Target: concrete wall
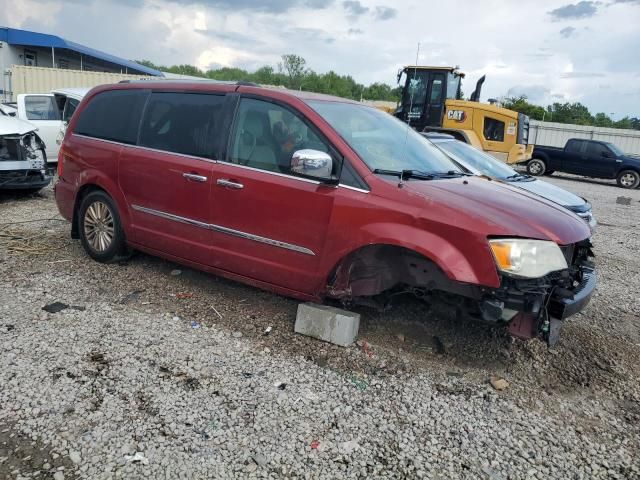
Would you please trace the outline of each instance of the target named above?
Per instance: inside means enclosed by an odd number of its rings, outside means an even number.
[[[617,146],[626,153],[636,155],[640,155],[640,130],[619,129],[576,125],[551,122],[543,122],[532,119],[530,123],[529,144],[559,147],[564,147],[568,139],[575,138],[591,139],[609,142]]]
[[[158,77],[139,75],[130,75],[115,73],[96,72],[38,67],[30,67],[15,65],[9,69],[10,75],[4,77],[7,82],[7,90],[11,91],[10,98],[6,101],[15,101],[17,95],[24,93],[47,93],[56,88],[75,87],[93,87],[101,84],[116,83],[123,80],[158,79]]]

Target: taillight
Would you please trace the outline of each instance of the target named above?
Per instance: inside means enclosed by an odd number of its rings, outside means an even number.
[[[58,178],[60,178],[62,174],[63,164],[63,160],[65,155],[64,148],[61,146],[59,150],[58,157],[57,168],[57,172]]]

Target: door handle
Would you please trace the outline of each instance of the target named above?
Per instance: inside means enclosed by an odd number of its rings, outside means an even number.
[[[205,182],[207,181],[207,177],[196,174],[190,173],[183,173],[183,177],[188,180],[198,182]]]
[[[219,179],[216,181],[217,185],[233,189],[243,189],[244,185],[240,183],[234,182],[227,179]]]

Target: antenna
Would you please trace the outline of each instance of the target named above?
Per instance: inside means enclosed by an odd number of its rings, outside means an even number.
[[[414,92],[412,89],[410,100],[409,110],[407,114],[407,127],[405,131],[405,135],[403,147],[403,162],[406,158],[407,150],[407,144],[408,136],[410,128],[411,114],[413,103]],[[414,79],[416,78],[417,72],[417,65],[419,60],[420,42],[418,42],[416,56],[416,61],[414,65]],[[404,184],[403,174],[401,174],[398,185],[398,188],[402,188]],[[410,82],[407,83],[410,84]]]
[[[407,124],[410,125],[412,109],[415,89],[413,89],[411,93],[410,100],[409,110],[407,114]],[[416,60],[414,66],[414,81],[417,75],[417,66],[419,59],[420,46],[420,42],[419,41],[417,45]]]

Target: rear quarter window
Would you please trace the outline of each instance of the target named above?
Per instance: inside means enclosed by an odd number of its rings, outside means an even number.
[[[96,138],[114,141],[129,144],[136,144],[141,114],[148,94],[148,90],[133,89],[131,90],[114,90],[102,92],[90,99],[88,105],[81,111],[74,129],[74,133]]]

